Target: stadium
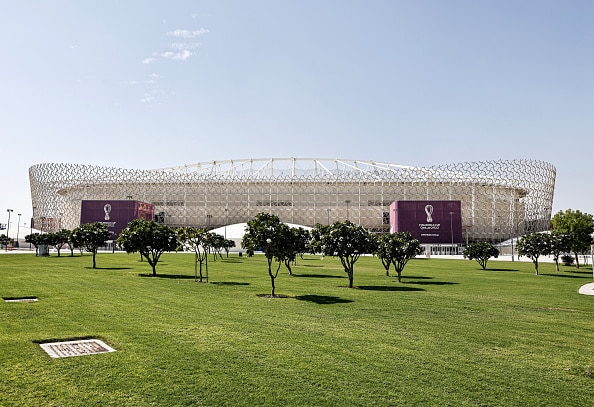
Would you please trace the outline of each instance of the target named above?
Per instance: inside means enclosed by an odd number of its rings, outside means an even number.
[[[262,211],[278,215],[283,222],[311,227],[348,219],[374,232],[390,232],[389,207],[395,201],[461,201],[462,235],[465,241],[488,241],[497,243],[525,233],[548,230],[551,216],[556,170],[552,164],[535,160],[505,160],[470,162],[420,167],[415,167],[370,161],[306,158],[271,158],[205,162],[155,170],[139,170],[66,163],[45,163],[32,166],[29,171],[34,223],[36,228],[46,232],[77,227],[81,221],[81,206],[84,201],[134,201],[152,204],[155,219],[172,227],[195,226],[211,229],[246,222]]]

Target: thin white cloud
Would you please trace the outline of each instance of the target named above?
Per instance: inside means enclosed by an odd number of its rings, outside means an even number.
[[[196,54],[193,52],[203,44],[201,42],[191,39],[202,36],[209,33],[209,29],[202,28],[195,30],[179,29],[167,32],[166,35],[167,36],[181,39],[168,45],[169,50],[161,52],[155,52],[149,57],[143,58],[142,65],[149,65],[163,60],[176,61],[186,61]],[[139,102],[146,103],[153,103],[158,101],[164,93],[160,88],[159,80],[161,76],[155,73],[146,76],[143,82],[145,86],[145,93]]]
[[[178,52],[167,51],[156,55],[164,59],[178,61],[185,61],[190,58],[193,54],[191,51],[187,50],[182,50],[184,51]]]
[[[183,50],[192,50],[196,49],[202,45],[202,43],[200,42],[188,43],[182,42],[178,42],[176,43],[170,43],[169,46],[172,49],[180,51]]]
[[[149,94],[144,94],[140,101],[140,102],[145,103],[150,103],[155,101],[155,97]]]
[[[195,38],[201,36],[210,32],[208,29],[201,28],[198,30],[191,30],[179,29],[167,32],[167,36],[170,36],[180,38]]]

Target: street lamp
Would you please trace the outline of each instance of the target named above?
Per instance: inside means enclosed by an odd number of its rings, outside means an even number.
[[[225,240],[227,239],[226,232],[226,230],[228,222],[228,209],[226,206],[225,211],[225,221],[224,236]]]
[[[213,216],[209,214],[205,215],[207,216],[207,225],[208,223],[207,229],[210,230],[210,221],[212,217]]]
[[[452,219],[454,212],[449,212],[450,218],[450,222],[451,240],[451,246],[452,244],[451,252],[453,255],[454,246],[454,242],[453,225],[453,221]]]
[[[349,217],[349,205],[351,201],[349,200],[345,200],[345,201],[347,208],[346,214],[347,214],[346,218],[348,221]]]
[[[11,209],[7,209],[8,215],[7,231],[6,234],[8,240],[6,245],[5,250],[6,252],[8,249],[8,241],[10,240],[9,236],[10,222],[11,213],[14,211]]]
[[[22,214],[20,213],[18,213],[17,233],[17,234],[15,247],[19,248],[19,241],[20,223],[20,219]]]

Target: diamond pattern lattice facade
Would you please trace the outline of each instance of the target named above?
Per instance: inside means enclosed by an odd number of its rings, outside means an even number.
[[[285,222],[310,226],[348,219],[376,232],[389,232],[388,218],[389,204],[397,200],[458,200],[462,202],[463,236],[469,240],[502,241],[520,234],[548,229],[551,215],[556,171],[553,165],[543,161],[521,160],[471,162],[425,167],[413,167],[367,161],[331,159],[292,159],[281,159],[216,161],[155,170],[134,170],[86,165],[51,163],[34,165],[29,169],[34,220],[37,227],[49,231],[65,228],[71,229],[79,225],[81,200],[113,200],[132,199],[153,204],[165,223],[174,226],[216,227],[248,221],[261,211],[276,214]]]

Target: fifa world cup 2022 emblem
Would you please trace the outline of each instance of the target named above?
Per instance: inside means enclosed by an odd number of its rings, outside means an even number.
[[[427,216],[426,221],[430,223],[431,222],[433,222],[432,216],[433,210],[433,206],[431,205],[426,205],[425,208],[425,212]]]
[[[106,220],[110,220],[110,215],[111,209],[112,209],[110,204],[105,204],[103,209],[104,209],[105,216],[104,219]]]

